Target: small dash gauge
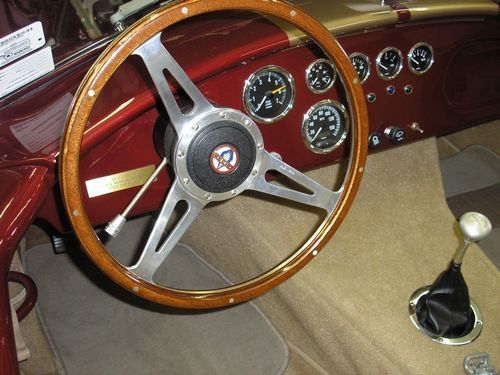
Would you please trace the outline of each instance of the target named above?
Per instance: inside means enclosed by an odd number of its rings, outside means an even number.
[[[266,66],[249,76],[246,81],[243,91],[243,99],[244,105],[249,115],[257,121],[265,123],[272,123],[284,117],[292,108],[295,95],[294,87],[294,83],[291,75],[285,69],[275,66]]]

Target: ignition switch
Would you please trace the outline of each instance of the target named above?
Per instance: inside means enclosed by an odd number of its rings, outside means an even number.
[[[405,130],[401,128],[392,126],[388,127],[384,130],[384,133],[387,137],[393,144],[397,144],[402,143],[405,139]]]

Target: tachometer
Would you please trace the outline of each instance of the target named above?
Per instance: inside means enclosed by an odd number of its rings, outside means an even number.
[[[276,66],[267,66],[254,73],[246,80],[243,93],[243,99],[245,107],[250,116],[258,121],[269,123],[276,121],[286,115],[292,107],[294,98],[294,83],[290,74],[285,70]]]
[[[347,135],[349,120],[347,113],[343,105],[333,100],[323,100],[312,106],[305,115],[302,127],[302,134],[305,145],[313,152],[321,154],[327,153],[332,151],[342,144]]]
[[[410,70],[414,73],[419,75],[424,73],[428,71],[432,65],[434,61],[433,49],[429,44],[421,42],[417,44],[412,48],[408,54],[408,63]]]
[[[370,74],[370,63],[369,58],[365,55],[361,53],[355,52],[356,53],[352,53],[349,57],[358,75],[358,77],[361,83],[364,83],[369,76]]]
[[[402,68],[402,63],[403,59],[400,50],[393,47],[387,47],[381,51],[377,57],[376,62],[376,69],[378,74],[382,79],[389,80],[394,78],[398,75]]]
[[[328,60],[323,58],[315,61],[307,68],[306,73],[306,80],[307,84],[311,91],[315,93],[322,93],[326,91],[332,87],[336,79],[336,70],[333,64]]]

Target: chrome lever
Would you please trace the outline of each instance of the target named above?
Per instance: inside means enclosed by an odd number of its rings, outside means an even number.
[[[126,221],[126,217],[133,208],[144,194],[166,164],[168,159],[164,158],[163,159],[156,169],[153,172],[141,188],[136,194],[131,201],[123,211],[123,212],[114,217],[107,225],[104,231],[113,237],[117,237],[122,228]]]

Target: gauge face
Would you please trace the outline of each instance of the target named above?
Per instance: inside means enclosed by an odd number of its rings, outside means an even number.
[[[269,123],[276,121],[286,115],[292,107],[294,98],[294,87],[293,80],[290,74],[283,69],[276,66],[268,66],[254,73],[246,80],[244,89],[243,98],[244,104],[247,111],[251,117],[258,121]]]
[[[370,64],[369,58],[365,55],[357,52],[350,55],[350,59],[358,75],[358,77],[361,83],[364,83],[369,76],[370,74]]]
[[[432,47],[426,43],[418,43],[412,48],[408,54],[408,64],[411,71],[416,74],[422,74],[428,71],[434,61],[434,56]]]
[[[336,79],[336,69],[330,61],[326,59],[318,59],[309,66],[306,71],[306,81],[309,88],[315,93],[321,93],[326,91],[332,87]]]
[[[311,107],[305,115],[302,127],[302,134],[305,145],[313,152],[321,154],[327,153],[332,151],[342,144],[346,137],[348,129],[349,122],[346,110],[340,103],[332,100],[323,100]]]
[[[379,54],[377,58],[376,65],[377,72],[380,77],[386,80],[389,80],[394,78],[398,75],[402,68],[402,61],[403,61],[401,52],[397,48],[389,47],[382,50]]]

